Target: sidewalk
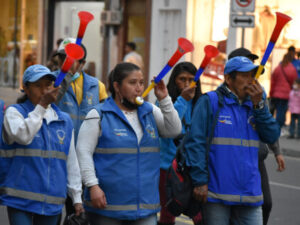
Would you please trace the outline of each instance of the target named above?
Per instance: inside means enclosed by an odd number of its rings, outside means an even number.
[[[281,149],[284,155],[295,157],[300,157],[300,139],[288,139],[285,137],[280,137],[280,141],[279,139]],[[4,100],[7,106],[15,103],[17,98],[23,95],[20,91],[19,89],[15,89],[4,87],[0,87],[0,99]]]
[[[12,104],[16,103],[17,98],[23,95],[23,94],[18,88],[16,89],[5,87],[1,87],[0,85],[0,99],[4,100],[7,107],[8,106]]]

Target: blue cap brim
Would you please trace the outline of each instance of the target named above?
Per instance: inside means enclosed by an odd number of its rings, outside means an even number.
[[[258,65],[246,65],[248,66],[243,66],[241,69],[241,67],[236,70],[236,71],[241,72],[248,72],[258,68]]]
[[[32,83],[37,81],[46,76],[48,76],[52,77],[55,81],[56,77],[54,74],[48,73],[46,74],[41,74],[33,77],[27,81],[25,82],[29,82]]]

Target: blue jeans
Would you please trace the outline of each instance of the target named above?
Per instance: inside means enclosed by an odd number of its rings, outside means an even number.
[[[300,135],[300,114],[291,114],[290,132],[290,135],[293,136],[294,136],[295,132],[295,131],[296,119],[297,121],[297,133],[296,133],[299,139]]]
[[[261,206],[257,206],[253,207],[253,206],[230,205],[226,205],[219,203],[213,203],[209,202],[204,205],[203,211],[203,217],[205,225],[227,225],[231,224],[236,225],[262,225],[263,221],[262,216],[262,211]]]
[[[144,218],[137,220],[120,220],[113,218],[107,217],[94,213],[87,212],[88,217],[89,219],[90,225],[156,225],[157,223],[157,218],[156,214],[151,215],[145,218]]]
[[[60,214],[58,215],[51,216],[39,215],[34,213],[28,212],[21,210],[9,207],[7,207],[8,217],[10,225],[56,225]]]

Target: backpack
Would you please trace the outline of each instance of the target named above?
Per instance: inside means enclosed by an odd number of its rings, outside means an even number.
[[[193,197],[193,187],[191,178],[189,174],[189,168],[186,164],[185,143],[187,135],[186,134],[177,149],[176,155],[172,162],[172,163],[167,172],[166,189],[166,195],[167,201],[166,206],[169,212],[175,216],[180,216],[178,215],[183,214],[191,218],[197,215],[201,210],[201,203]],[[213,136],[215,128],[221,107],[223,107],[223,96],[218,90],[207,93],[211,100],[210,94],[211,95],[217,94],[218,98],[218,102],[211,102],[214,114],[211,132],[208,140],[207,151],[207,156],[208,158],[208,153]]]

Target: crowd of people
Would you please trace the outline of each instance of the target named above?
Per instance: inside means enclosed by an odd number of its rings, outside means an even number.
[[[300,138],[300,80],[297,76],[297,71],[293,64],[294,55],[288,52],[272,74],[270,95],[276,111],[276,120],[271,114],[264,89],[254,77],[258,67],[254,62],[258,57],[245,48],[236,49],[229,55],[224,71],[224,82],[216,90],[202,94],[200,81],[193,87],[189,87],[198,69],[190,62],[182,62],[175,65],[167,85],[162,80],[155,87],[156,104],[146,102],[139,107],[135,102],[136,97],[141,96],[144,90],[143,68],[124,57],[124,62],[117,64],[108,76],[108,96],[104,84],[96,78],[90,76],[83,71],[87,52],[83,44],[84,58],[75,61],[60,87],[54,88],[53,83],[66,56],[64,49],[68,43],[74,43],[75,39],[67,38],[60,41],[57,49],[52,55],[55,60],[55,65],[50,63],[52,71],[45,66],[36,64],[28,67],[23,74],[23,87],[24,95],[15,104],[5,108],[4,102],[0,101],[1,144],[0,157],[0,204],[7,206],[10,225],[53,225],[60,224],[62,211],[65,203],[66,213],[66,220],[72,215],[79,216],[84,214],[91,225],[168,225],[175,224],[175,217],[168,211],[165,187],[167,172],[175,156],[177,147],[185,137],[186,162],[193,185],[193,196],[202,206],[201,212],[191,219],[195,225],[267,225],[272,205],[271,196],[267,173],[264,162],[269,149],[274,152],[279,171],[285,170],[285,163],[279,147],[280,128],[284,125],[285,114],[288,107],[292,114],[290,130],[291,137],[295,135],[296,119],[298,122],[298,129],[296,133]],[[136,49],[130,42],[127,46],[129,53]]]

